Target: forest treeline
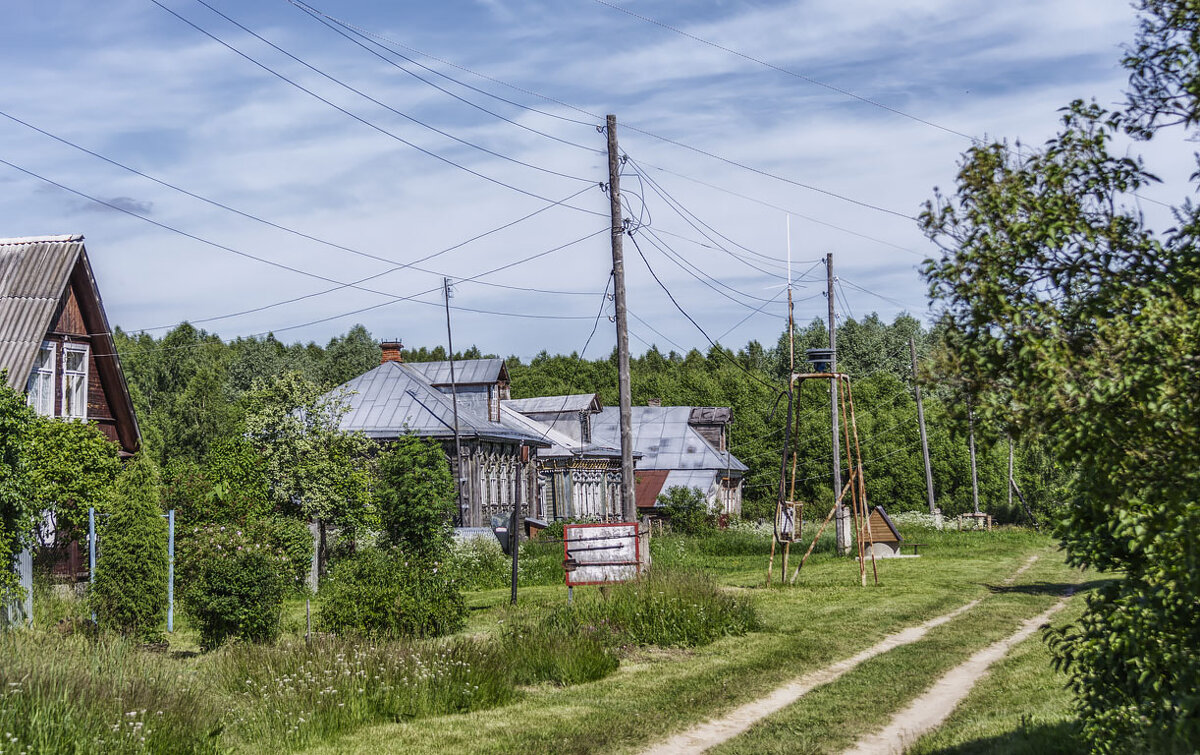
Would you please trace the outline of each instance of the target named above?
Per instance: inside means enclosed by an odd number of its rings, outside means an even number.
[[[282,342],[272,335],[226,340],[185,323],[160,337],[116,331],[116,341],[139,418],[145,448],[169,475],[202,464],[220,441],[242,434],[247,401],[255,384],[291,371],[328,390],[380,364],[380,346],[367,329],[358,324],[326,344]],[[777,491],[786,412],[789,347],[785,331],[772,346],[753,341],[736,350],[721,346],[682,353],[651,348],[632,359],[632,395],[635,406],[659,398],[664,405],[732,406],[731,451],[750,467],[745,486],[746,517],[769,517]],[[923,364],[940,339],[907,314],[888,324],[873,314],[840,323],[837,335],[839,369],[850,375],[869,500],[894,511],[925,510],[927,505],[909,346],[911,337]],[[924,375],[923,392],[936,501],[947,515],[972,510],[965,398],[956,395],[948,382]],[[616,356],[594,359],[543,352],[527,362],[507,356],[513,398],[596,391],[606,406],[617,405]],[[794,397],[797,499],[826,506],[833,500],[828,385],[809,382]],[[1018,505],[1007,503],[1008,445],[1003,429],[976,424],[980,507],[1006,522],[1023,518]],[[1038,443],[1025,438],[1014,447],[1015,476],[1037,516],[1054,509],[1061,499],[1066,477]],[[828,344],[826,324],[818,319],[796,330],[796,363],[804,365],[804,350]],[[444,347],[420,346],[404,350],[404,359],[414,362],[446,359]],[[495,357],[473,345],[455,358]]]

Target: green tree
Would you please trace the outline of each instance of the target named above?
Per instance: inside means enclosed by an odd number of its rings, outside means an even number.
[[[110,489],[120,471],[118,446],[104,436],[94,423],[85,423],[38,417],[32,425],[27,448],[29,478],[34,490],[32,502],[38,510],[53,513],[57,529],[66,533],[86,525],[88,508],[102,509]]]
[[[425,559],[443,559],[448,550],[453,534],[453,518],[456,513],[455,484],[448,460],[438,442],[405,435],[389,446],[379,457],[375,499],[384,533],[388,541],[406,554]]]
[[[123,470],[111,492],[107,508],[110,514],[100,529],[95,579],[90,589],[89,599],[101,627],[132,636],[151,636],[166,616],[168,559],[167,546],[167,524],[161,515],[159,470],[150,458],[140,454]]]
[[[1038,151],[1016,155],[1003,144],[980,144],[967,153],[959,173],[955,198],[936,197],[921,216],[924,230],[944,251],[942,259],[926,262],[925,273],[955,347],[940,353],[942,375],[955,376],[975,400],[980,418],[1011,428],[1014,435],[1043,434],[1060,462],[1076,470],[1061,536],[1071,564],[1125,575],[1090,592],[1084,617],[1052,640],[1058,660],[1068,669],[1086,735],[1094,751],[1193,751],[1200,743],[1200,671],[1194,651],[1200,642],[1200,548],[1200,393],[1196,357],[1200,352],[1200,221],[1193,206],[1179,210],[1180,225],[1160,240],[1147,229],[1137,208],[1124,199],[1154,180],[1137,158],[1110,155],[1109,145],[1124,122],[1122,116],[1078,101],[1065,111],[1063,131]],[[1155,13],[1173,8],[1194,17],[1195,3],[1145,3]]]
[[[7,371],[0,371],[0,601],[6,601],[18,596],[20,590],[15,571],[7,566],[28,542],[31,536],[37,508],[32,502],[32,487],[28,478],[26,463],[26,450],[35,420],[34,412],[27,406],[24,396],[8,387],[5,381]]]
[[[318,559],[322,572],[327,557],[326,526],[337,525],[345,535],[352,537],[360,528],[374,524],[377,519],[371,505],[370,485],[371,479],[370,456],[374,450],[374,443],[362,435],[341,431],[339,424],[347,409],[341,394],[324,394],[318,386],[297,372],[288,372],[268,381],[260,382],[256,390],[247,396],[245,423],[248,439],[261,453],[271,498],[280,512],[319,524],[320,536]]]

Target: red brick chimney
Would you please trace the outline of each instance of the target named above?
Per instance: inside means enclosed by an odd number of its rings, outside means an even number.
[[[402,352],[403,348],[402,342],[398,340],[388,340],[380,342],[382,352],[381,359],[381,364],[389,362],[403,362]]]

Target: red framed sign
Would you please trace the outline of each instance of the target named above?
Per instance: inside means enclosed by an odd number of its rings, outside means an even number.
[[[623,523],[570,524],[564,526],[564,567],[567,586],[606,584],[627,581],[637,577],[640,567],[641,548],[637,522]]]

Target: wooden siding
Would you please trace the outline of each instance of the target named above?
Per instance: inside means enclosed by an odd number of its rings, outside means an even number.
[[[896,543],[900,542],[900,538],[894,533],[878,510],[877,508],[871,514],[868,520],[870,529],[871,540],[876,543]]]
[[[53,328],[45,340],[56,343],[55,416],[62,415],[63,344],[86,344],[88,350],[87,419],[96,422],[103,434],[114,442],[120,442],[115,418],[102,380],[95,349],[72,282],[68,285],[58,311]]]

